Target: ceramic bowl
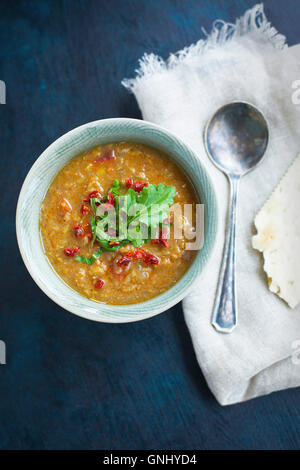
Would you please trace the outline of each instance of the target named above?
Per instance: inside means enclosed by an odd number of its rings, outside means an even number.
[[[46,149],[36,161],[30,170],[23,184],[18,201],[16,220],[17,237],[20,251],[25,264],[33,279],[44,292],[55,302],[68,311],[90,320],[115,323],[130,322],[145,319],[153,316],[166,310],[182,300],[205,266],[211,254],[216,234],[217,212],[215,193],[210,178],[195,153],[179,139],[163,128],[141,120],[120,118],[95,121],[78,127],[59,138]],[[205,206],[205,230],[204,245],[185,274],[172,288],[160,295],[150,300],[132,305],[113,306],[87,299],[66,285],[49,264],[43,251],[39,231],[39,214],[42,201],[53,178],[60,169],[71,158],[77,154],[97,145],[109,142],[126,141],[140,142],[161,150],[167,154],[181,166],[190,178],[201,201]]]

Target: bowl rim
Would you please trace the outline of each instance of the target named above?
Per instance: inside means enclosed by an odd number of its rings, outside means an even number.
[[[172,307],[181,301],[192,288],[196,280],[203,271],[213,251],[216,239],[218,220],[218,208],[216,194],[212,180],[208,172],[194,150],[180,138],[161,126],[144,120],[128,118],[110,118],[91,121],[76,127],[65,133],[49,144],[34,162],[26,175],[21,187],[17,203],[16,214],[16,231],[18,247],[24,263],[31,277],[41,290],[54,302],[68,312],[72,313],[82,318],[94,321],[106,323],[129,323],[153,317]],[[148,307],[148,312],[129,318],[125,315],[124,319],[111,317],[109,319],[97,318],[92,314],[79,310],[78,307],[59,301],[47,288],[35,274],[32,266],[32,262],[27,259],[25,255],[25,246],[22,240],[21,233],[21,208],[23,199],[26,197],[27,186],[33,173],[43,159],[46,159],[49,152],[59,146],[66,138],[70,138],[82,132],[89,127],[110,124],[115,125],[130,123],[137,126],[143,125],[149,129],[156,130],[163,134],[176,144],[180,144],[189,154],[193,158],[194,162],[200,169],[210,193],[211,204],[210,211],[210,236],[208,241],[204,240],[204,245],[207,244],[207,253],[205,265],[194,277],[190,283],[180,295],[175,295],[167,301],[167,306],[161,309],[157,306],[154,310],[151,305],[155,299],[161,298],[171,291],[174,286],[159,295],[145,301],[134,304],[122,305],[110,305],[117,310],[126,310],[126,306],[133,310],[139,306]],[[183,276],[177,281],[175,285],[181,283],[188,274],[192,267],[196,262],[198,254]],[[63,284],[72,292],[77,294],[79,293],[67,285],[55,270],[49,262],[51,268]],[[78,294],[82,297],[99,306],[109,305],[85,297]],[[190,162],[183,157],[186,166],[192,170]],[[170,153],[166,152],[168,156],[180,166],[172,156],[172,151],[170,148]],[[146,144],[155,148],[159,148],[159,144],[155,145],[155,139],[153,139],[153,144]],[[203,182],[199,184],[203,187]],[[200,189],[196,187],[197,192]]]

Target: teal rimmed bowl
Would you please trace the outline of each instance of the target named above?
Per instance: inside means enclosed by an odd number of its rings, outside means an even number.
[[[145,121],[125,118],[114,118],[88,123],[76,128],[59,138],[46,149],[36,161],[30,170],[23,184],[18,201],[16,219],[17,238],[21,255],[28,270],[34,280],[43,291],[55,302],[65,309],[77,315],[90,320],[115,323],[130,322],[149,318],[168,309],[183,299],[195,280],[203,270],[211,254],[215,239],[217,219],[217,210],[215,194],[210,178],[194,152],[178,138],[163,128]],[[166,153],[181,166],[190,178],[200,199],[201,203],[205,205],[205,228],[204,245],[183,277],[170,289],[157,297],[137,304],[116,306],[101,303],[85,298],[65,284],[49,264],[43,251],[39,233],[39,214],[41,205],[48,188],[53,178],[60,169],[69,159],[91,147],[104,143],[123,140],[140,142],[159,149]]]

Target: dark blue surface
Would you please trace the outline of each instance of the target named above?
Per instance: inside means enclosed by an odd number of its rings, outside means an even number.
[[[78,125],[100,118],[121,116],[141,117],[134,98],[120,86],[121,79],[132,75],[138,59],[146,51],[154,51],[164,57],[202,37],[201,25],[209,31],[212,21],[218,17],[231,22],[256,2],[231,0],[199,0],[21,1],[2,0],[0,4],[0,78],[7,84],[7,104],[0,107],[1,143],[0,177],[3,187],[1,197],[1,299],[0,338],[7,343],[7,365],[0,365],[0,449],[207,449],[300,448],[300,389],[285,391],[239,405],[223,408],[217,404],[207,387],[195,358],[180,305],[155,318],[135,324],[119,325],[96,324],[67,313],[46,297],[33,282],[23,264],[16,245],[14,221],[15,206],[22,181],[35,159],[56,138]],[[290,45],[300,41],[300,6],[298,0],[266,1],[266,12],[271,22],[287,37]]]

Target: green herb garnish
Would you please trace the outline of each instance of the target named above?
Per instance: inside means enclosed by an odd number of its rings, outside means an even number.
[[[102,249],[99,249],[90,256],[91,257],[76,256],[76,260],[89,265],[93,264],[96,259],[100,257],[100,256],[103,251]]]
[[[119,181],[115,180],[107,195],[104,197],[102,202],[97,198],[92,198],[90,202],[93,213],[92,214],[90,223],[93,236],[91,247],[96,240],[101,248],[89,257],[76,256],[76,260],[87,264],[91,264],[100,256],[103,251],[108,251],[113,252],[128,243],[132,243],[135,248],[139,247],[144,243],[155,237],[155,235],[163,224],[163,220],[167,218],[169,209],[174,202],[176,191],[175,186],[166,186],[162,184],[155,185],[151,184],[144,186],[140,192],[134,191],[131,187],[125,191]],[[109,203],[112,195],[114,202],[113,211]]]

